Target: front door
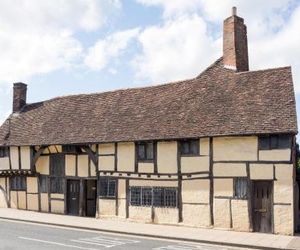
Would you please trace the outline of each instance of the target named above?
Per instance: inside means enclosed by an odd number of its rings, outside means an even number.
[[[79,215],[79,206],[80,188],[80,181],[78,180],[68,180],[67,183],[67,213],[70,215]]]
[[[96,211],[96,206],[97,188],[97,181],[95,180],[86,180],[86,216],[91,217],[95,217]]]
[[[272,181],[256,181],[252,183],[254,183],[253,190],[253,228],[255,232],[270,233],[272,232],[272,204],[271,200],[272,200],[273,185]]]

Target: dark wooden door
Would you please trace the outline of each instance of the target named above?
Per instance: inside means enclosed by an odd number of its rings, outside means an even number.
[[[96,211],[96,206],[97,188],[97,181],[95,180],[86,180],[86,216],[91,217],[95,217]]]
[[[273,189],[273,185],[272,181],[256,181],[252,183],[254,183],[253,190],[253,227],[254,231],[258,232],[267,233],[271,233],[272,231],[272,201]]]
[[[80,188],[80,181],[78,180],[68,180],[67,183],[67,213],[71,215],[79,215],[79,206]]]

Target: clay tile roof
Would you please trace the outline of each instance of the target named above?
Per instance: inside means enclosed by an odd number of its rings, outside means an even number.
[[[291,71],[290,67],[238,73],[223,67],[222,57],[197,77],[189,80],[155,86],[120,90],[102,93],[77,95],[54,98],[40,103],[27,104],[21,113],[11,115],[0,128],[0,145],[37,145],[60,144],[71,144],[162,139],[169,139],[192,138],[208,136],[265,134],[272,133],[297,133],[295,99]]]

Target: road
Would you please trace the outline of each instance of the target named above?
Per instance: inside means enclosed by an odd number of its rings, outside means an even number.
[[[171,241],[158,239],[133,236],[127,236],[116,234],[112,234],[96,232],[85,230],[79,230],[70,228],[66,228],[42,225],[28,223],[0,220],[0,249],[11,250],[17,249],[32,250],[54,250],[52,249],[61,250],[72,249],[95,250],[109,249],[116,250],[136,250],[140,249],[155,250],[241,250],[246,248],[239,248],[202,244],[198,244],[176,241]]]

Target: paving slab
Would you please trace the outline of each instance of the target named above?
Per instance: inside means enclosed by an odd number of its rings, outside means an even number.
[[[242,232],[238,232],[212,229],[196,228],[181,226],[161,225],[153,224],[148,224],[125,221],[121,221],[113,219],[100,219],[63,215],[44,213],[7,208],[0,208],[0,218],[14,220],[51,225],[107,232],[152,237],[165,239],[180,240],[193,242],[226,245],[242,247],[265,249],[275,249],[300,250],[300,236],[288,236],[269,234]]]

